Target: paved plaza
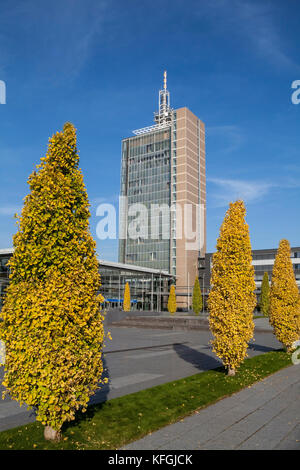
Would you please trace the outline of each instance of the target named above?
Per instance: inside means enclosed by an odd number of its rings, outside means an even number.
[[[104,361],[109,384],[105,386],[92,397],[91,403],[98,403],[113,398],[131,393],[160,384],[192,375],[199,372],[220,366],[221,364],[212,351],[210,344],[211,335],[209,331],[180,331],[152,329],[122,328],[109,326],[109,330],[112,336],[112,340],[106,340],[105,356]],[[35,420],[33,413],[26,410],[25,406],[20,407],[18,403],[7,398],[3,401],[0,397],[0,431],[13,427],[31,422]],[[250,346],[249,353],[250,357],[274,349],[281,348],[272,333],[255,332],[255,342]],[[0,382],[4,374],[1,367],[0,372]],[[0,386],[0,392],[4,389]]]
[[[165,427],[125,447],[126,450],[237,450],[300,450],[300,366],[296,365],[284,369],[259,382],[254,385],[216,403],[174,424]]]

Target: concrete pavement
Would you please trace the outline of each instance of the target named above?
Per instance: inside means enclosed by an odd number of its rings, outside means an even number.
[[[125,447],[126,450],[231,450],[270,450],[275,449],[300,450],[300,365],[294,365],[279,371],[254,385],[216,403],[174,424],[168,426],[148,436]]]
[[[199,372],[220,366],[220,362],[211,349],[210,343],[211,335],[209,331],[182,331],[129,328],[120,328],[109,326],[108,328],[112,335],[112,341],[106,341],[107,346],[104,350],[105,354],[104,358],[107,378],[109,378],[109,384],[103,387],[91,398],[91,403],[98,403],[113,398],[131,393],[157,385],[192,375]],[[36,420],[33,412],[27,411],[25,406],[20,407],[17,403],[7,398],[5,401],[1,400],[1,381],[3,374],[3,368],[0,368],[0,431]],[[249,355],[253,356],[274,349],[279,349],[280,345],[271,333],[255,332],[255,342],[250,345]]]

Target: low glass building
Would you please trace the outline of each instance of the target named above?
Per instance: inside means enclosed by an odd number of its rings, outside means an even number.
[[[147,268],[102,260],[99,260],[99,270],[101,277],[101,284],[100,293],[104,296],[106,309],[113,308],[122,308],[124,290],[126,282],[129,282],[132,306],[131,310],[140,310],[157,311],[166,310],[169,293],[170,284],[174,282],[173,277],[167,271],[150,268]],[[13,253],[12,249],[0,250],[0,310],[2,306],[5,294],[5,290],[9,282],[9,269],[7,264]]]

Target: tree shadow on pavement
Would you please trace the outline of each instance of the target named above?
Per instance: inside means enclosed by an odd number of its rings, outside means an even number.
[[[2,384],[4,377],[5,372],[4,370],[4,366],[0,366],[0,403],[3,407],[3,411],[7,411],[5,409],[6,405],[8,405],[8,411],[10,407],[11,412],[0,416],[0,432],[13,427],[25,425],[35,421],[36,417],[36,408],[28,409],[26,404],[22,404],[22,410],[23,411],[19,412],[21,405],[10,397],[8,392],[4,398],[2,398],[2,394],[5,390],[7,392],[6,388]],[[17,405],[15,409],[13,404]]]
[[[87,409],[84,413],[80,410],[76,411],[76,416],[74,420],[69,422],[64,423],[62,430],[64,432],[68,428],[75,426],[77,426],[79,422],[87,421],[92,419],[97,411],[99,411],[107,400],[107,397],[110,389],[109,378],[109,371],[107,365],[106,359],[104,354],[102,357],[103,369],[102,379],[107,378],[109,382],[105,384],[101,382],[99,384],[99,388],[94,395],[91,396]]]
[[[220,372],[224,372],[224,368],[222,365],[221,361],[210,355],[198,351],[187,346],[182,344],[177,344],[172,346],[174,350],[180,358],[196,367],[199,371],[203,371],[213,369],[220,369]]]
[[[273,351],[277,349],[276,347],[270,347],[261,345],[254,343],[250,343],[248,347],[250,349],[254,351],[266,352]]]

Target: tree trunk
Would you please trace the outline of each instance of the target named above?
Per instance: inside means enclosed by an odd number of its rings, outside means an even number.
[[[230,376],[235,376],[235,369],[233,369],[229,367],[228,366],[228,370],[227,375]]]
[[[44,438],[47,440],[58,442],[61,440],[61,432],[56,430],[49,426],[45,426],[44,433]]]

